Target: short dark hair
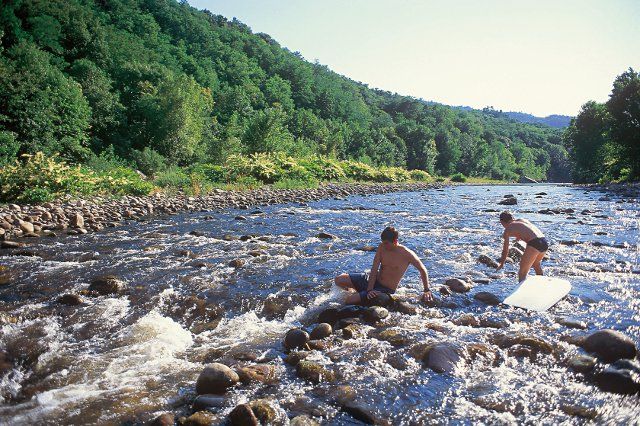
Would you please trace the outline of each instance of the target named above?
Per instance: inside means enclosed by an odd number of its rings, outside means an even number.
[[[500,215],[500,221],[503,222],[507,223],[513,221],[514,219],[513,215],[508,211],[503,211]]]
[[[393,227],[389,226],[385,228],[381,234],[381,238],[383,242],[384,241],[393,242],[397,240],[399,235],[398,231]]]

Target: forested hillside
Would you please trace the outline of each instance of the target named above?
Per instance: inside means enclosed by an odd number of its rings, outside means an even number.
[[[342,159],[353,159],[374,165],[398,166],[443,175],[458,174],[516,180],[521,174],[535,179],[568,180],[569,174],[567,151],[563,148],[561,131],[544,125],[518,123],[492,111],[464,111],[374,89],[334,73],[324,65],[308,62],[298,53],[287,50],[266,34],[254,34],[247,25],[170,0],[116,0],[112,1],[52,0],[3,1],[0,19],[0,162],[12,162],[19,154],[41,151],[48,155],[59,153],[66,161],[83,163],[106,151],[135,165],[184,166],[200,162],[222,164],[230,155],[279,151],[298,158],[313,154]]]

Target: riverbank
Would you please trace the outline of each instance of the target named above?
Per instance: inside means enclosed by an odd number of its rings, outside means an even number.
[[[217,189],[205,195],[199,196],[190,196],[184,193],[169,194],[159,192],[148,196],[94,197],[90,199],[62,200],[45,203],[41,205],[26,205],[10,204],[0,207],[0,237],[3,248],[19,248],[23,243],[10,240],[36,238],[43,236],[54,237],[60,233],[75,235],[98,231],[111,227],[116,227],[124,221],[140,219],[154,215],[169,215],[188,212],[199,212],[215,211],[229,208],[244,209],[275,204],[294,203],[303,203],[324,199],[341,198],[353,195],[365,195],[404,191],[417,191],[442,186],[434,183],[390,183],[386,184],[340,183],[322,185],[317,188],[305,189],[279,189],[267,187],[244,191],[225,190]],[[237,220],[243,220],[243,216],[238,216]]]

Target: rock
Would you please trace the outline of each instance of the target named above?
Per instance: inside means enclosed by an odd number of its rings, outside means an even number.
[[[456,278],[453,278],[446,280],[445,285],[449,287],[452,291],[459,293],[465,293],[469,291],[472,287],[469,283],[460,279]]]
[[[347,385],[337,385],[331,387],[328,391],[327,397],[331,403],[339,405],[343,405],[348,402],[355,400],[357,395],[355,390],[351,386]]]
[[[360,251],[370,252],[374,252],[378,249],[374,246],[367,245],[363,246],[360,247],[356,249]]]
[[[342,328],[342,335],[345,340],[352,339],[363,337],[365,335],[364,331],[360,325],[356,324],[352,324]]]
[[[496,268],[500,265],[496,261],[485,255],[480,255],[478,258],[478,262],[483,264],[491,268]]]
[[[598,358],[606,362],[613,362],[625,358],[635,358],[637,349],[632,339],[622,333],[614,330],[605,329],[597,331],[591,334],[583,341],[582,346],[586,351],[597,354]]]
[[[512,247],[509,249],[508,256],[511,258],[515,261],[519,261],[521,258],[523,254],[523,251],[516,247]]]
[[[226,399],[222,396],[210,394],[203,394],[196,397],[193,403],[193,410],[195,411],[206,410],[212,408],[220,409],[224,407],[226,403]]]
[[[308,334],[305,331],[298,328],[294,328],[289,330],[285,335],[284,344],[285,348],[288,350],[305,348],[310,338]]]
[[[596,364],[596,359],[590,356],[581,354],[578,354],[571,357],[567,362],[568,367],[577,372],[586,373],[592,371]]]
[[[34,226],[32,223],[20,220],[19,220],[18,224],[20,229],[24,232],[27,233],[33,233],[34,231]]]
[[[331,325],[327,323],[321,323],[314,327],[314,328],[310,334],[310,339],[314,340],[323,339],[330,336],[332,334],[333,330]]]
[[[500,205],[516,205],[517,203],[517,199],[514,197],[508,197],[510,198],[505,198],[497,203]]]
[[[579,329],[586,329],[588,325],[584,322],[573,318],[567,317],[559,317],[555,319],[557,323],[564,326],[568,328]]]
[[[239,215],[235,217],[235,220],[242,221],[246,221],[247,219],[246,217]]]
[[[148,426],[173,426],[175,423],[175,418],[174,414],[170,413],[163,413],[150,422],[149,421]]]
[[[290,365],[295,366],[301,361],[307,357],[309,356],[309,352],[305,351],[293,351],[288,354],[284,359],[285,362]]]
[[[334,235],[329,233],[323,232],[321,232],[316,235],[316,238],[323,239],[337,239],[337,236]]]
[[[363,314],[363,319],[368,322],[374,323],[386,318],[389,316],[389,311],[385,308],[378,306],[372,306],[365,310]]]
[[[405,346],[409,343],[409,339],[398,330],[389,328],[382,330],[373,330],[369,333],[369,337],[375,338],[379,340],[388,342],[395,347]]]
[[[264,399],[261,399],[253,401],[249,404],[254,414],[260,423],[264,425],[270,425],[274,424],[277,419],[277,412],[272,406],[270,400]]]
[[[423,362],[425,366],[439,373],[449,373],[453,372],[458,364],[462,359],[456,347],[447,343],[439,343],[431,347],[425,355]]]
[[[274,365],[262,364],[257,365],[252,365],[238,368],[236,371],[242,384],[250,384],[256,382],[267,384],[272,384],[278,382],[278,379]]]
[[[225,392],[230,388],[236,385],[240,380],[238,374],[225,365],[218,363],[213,363],[206,366],[199,376],[196,383],[196,391],[198,395],[207,394],[221,394]]]
[[[335,377],[333,373],[329,371],[322,366],[314,362],[302,360],[296,365],[296,372],[298,376],[303,379],[313,383],[318,384],[325,381],[330,382],[334,381]]]
[[[598,413],[595,409],[587,408],[582,406],[569,404],[564,404],[559,407],[563,412],[571,416],[575,416],[593,420],[597,417]]]
[[[214,414],[208,411],[198,411],[185,419],[181,424],[183,426],[210,426],[215,420]]]
[[[391,296],[386,293],[378,293],[375,297],[366,299],[363,304],[365,306],[377,306],[384,307],[388,306],[393,302]]]
[[[309,416],[301,415],[295,417],[291,419],[289,425],[292,426],[318,426],[321,424]]]
[[[205,233],[201,231],[195,230],[193,230],[189,232],[189,235],[196,236],[196,237],[200,237],[205,236]]]
[[[18,242],[12,241],[3,241],[0,243],[0,247],[3,249],[13,249],[20,248],[24,246],[24,244]]]
[[[478,318],[471,314],[462,314],[457,318],[452,321],[455,324],[459,326],[465,326],[478,327],[480,326],[480,322]]]
[[[338,309],[336,308],[327,308],[320,313],[318,317],[318,322],[322,323],[335,324],[338,320]]]
[[[77,214],[71,216],[69,222],[70,226],[74,228],[84,228],[84,220],[83,216],[79,213],[75,213]]]
[[[244,266],[245,262],[243,259],[235,259],[229,262],[229,266],[238,269],[236,268],[240,268]]]
[[[484,292],[479,292],[474,295],[474,299],[489,305],[498,305],[502,302],[501,301],[497,296],[492,293],[482,291]]]
[[[240,404],[233,409],[229,414],[229,418],[231,425],[236,426],[258,426],[259,422],[252,409],[249,404]]]
[[[540,338],[533,336],[529,336],[521,334],[512,334],[508,335],[496,336],[496,343],[501,348],[509,348],[513,346],[516,346],[529,348],[532,358],[538,353],[543,352],[541,353],[552,354],[553,352],[553,346]]]
[[[82,298],[78,295],[74,294],[65,294],[58,298],[57,302],[61,304],[69,305],[70,306],[74,306],[82,304],[83,302]]]
[[[89,291],[97,293],[101,295],[107,295],[118,294],[125,286],[124,282],[119,279],[115,276],[111,275],[107,275],[105,276],[94,278],[89,287]]]
[[[599,388],[607,392],[611,392],[621,394],[634,394],[640,392],[640,373],[627,369],[619,369],[613,366],[610,366],[602,371],[595,374],[594,379]]]
[[[350,415],[354,418],[366,424],[370,424],[372,425],[385,423],[376,417],[376,416],[370,408],[354,402],[348,402],[342,406],[342,411]]]
[[[417,307],[414,305],[408,302],[400,300],[395,300],[394,298],[394,302],[392,306],[392,309],[403,314],[410,315],[415,315],[417,312]]]

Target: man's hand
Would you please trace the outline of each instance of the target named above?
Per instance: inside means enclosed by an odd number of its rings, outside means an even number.
[[[376,298],[374,297],[378,296],[379,292],[374,290],[369,290],[367,294],[367,298],[369,299]]]
[[[506,262],[501,262],[497,268],[496,267],[496,271],[499,271],[500,270],[504,267],[505,263]]]
[[[425,290],[423,294],[422,299],[425,302],[430,302],[434,300],[433,297],[433,296],[430,290]]]

